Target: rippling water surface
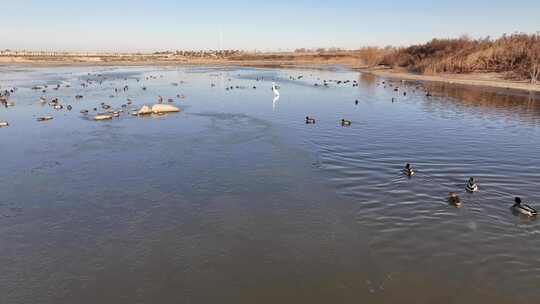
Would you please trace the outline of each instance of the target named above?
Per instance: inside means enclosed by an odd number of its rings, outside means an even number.
[[[0,131],[0,303],[492,303],[533,303],[540,295],[540,222],[513,215],[510,208],[516,194],[540,209],[540,97],[530,93],[380,79],[345,70],[283,70],[238,68],[110,67],[38,68],[0,67],[0,88],[18,87],[10,99],[16,106],[0,109],[0,119],[11,123]],[[156,102],[159,95],[185,110],[175,115],[142,118],[125,115],[108,122],[95,122],[78,113],[83,109],[92,109],[104,102],[118,109],[130,97],[135,108]],[[74,106],[72,111],[54,109],[38,102],[41,96]],[[419,173],[411,180],[399,174],[406,161],[414,164]],[[466,180],[473,175],[478,180],[480,192],[468,195],[464,190]],[[446,201],[449,191],[458,192],[465,204],[458,210]],[[280,86],[281,97],[276,101],[270,87],[273,80]],[[53,115],[53,121],[38,123],[36,116]],[[316,117],[317,125],[304,124],[306,115]],[[341,118],[353,120],[352,127],[341,127]],[[49,85],[45,93],[30,88],[37,85]],[[129,90],[115,93],[114,89],[129,85]]]

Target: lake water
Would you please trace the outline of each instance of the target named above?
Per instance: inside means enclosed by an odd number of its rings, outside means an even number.
[[[83,67],[29,68],[4,66],[0,68],[0,88],[18,87],[10,99],[16,106],[0,109],[0,119],[11,123],[0,132],[0,303],[112,303],[534,303],[540,296],[540,221],[514,215],[510,209],[515,195],[540,208],[540,96],[515,91],[391,81],[338,68],[330,70],[295,70],[195,67]],[[136,117],[125,114],[108,122],[96,122],[78,112],[99,107],[103,101],[117,109],[131,97],[133,109],[156,102],[159,94],[184,110],[180,113],[157,117]],[[74,106],[72,110],[55,110],[38,102],[41,96]],[[476,177],[481,191],[468,195],[463,189],[468,178]],[[450,191],[457,192],[465,203],[458,210],[446,202]],[[408,161],[419,171],[411,180],[399,173]],[[280,86],[281,98],[275,101],[271,88],[273,80]],[[37,116],[52,115],[53,121],[36,122]],[[316,117],[316,125],[305,125],[306,115]],[[341,127],[341,118],[352,120],[351,127]],[[46,93],[31,87],[48,84]],[[128,84],[129,91],[113,91]],[[335,80],[325,87],[322,80]]]

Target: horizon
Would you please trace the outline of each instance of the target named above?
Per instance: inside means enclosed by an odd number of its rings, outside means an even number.
[[[129,2],[125,0],[110,3],[98,0],[89,5],[62,0],[43,3],[27,0],[16,3],[4,3],[6,13],[1,22],[0,35],[2,42],[0,49],[42,51],[144,53],[171,50],[235,50],[268,52],[291,51],[301,48],[311,49],[332,47],[351,50],[367,47],[404,46],[428,42],[434,38],[454,38],[466,35],[473,38],[498,37],[516,32],[535,33],[540,30],[540,20],[536,13],[540,8],[540,3],[528,0],[518,0],[508,3],[504,1],[460,0],[449,3],[433,3],[423,0],[415,0],[408,3],[380,3],[344,1],[337,3],[310,3],[304,0],[290,4],[282,0],[251,3],[244,0],[235,0],[226,4],[214,2],[179,4],[170,0]],[[482,12],[482,16],[464,15],[463,10],[471,12]]]

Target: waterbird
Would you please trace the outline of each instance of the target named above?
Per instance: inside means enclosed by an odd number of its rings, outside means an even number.
[[[272,86],[272,90],[275,96],[280,96],[280,94],[277,88],[275,83],[273,81]]]
[[[415,172],[413,168],[410,163],[407,163],[404,169],[403,168],[403,173],[409,177],[413,177],[411,176],[415,175]]]
[[[317,121],[313,118],[308,117],[310,116],[306,116],[305,120],[306,122],[306,124],[315,124],[316,122]]]
[[[0,127],[8,127],[9,125],[10,124],[6,121],[0,121]]]
[[[38,117],[37,120],[39,122],[49,121],[53,119],[53,117],[51,116],[45,116],[41,117]]]
[[[341,121],[341,125],[345,127],[346,126],[350,126],[352,125],[352,121],[343,119]]]
[[[458,208],[462,206],[462,202],[458,195],[455,193],[451,192],[449,195],[448,202],[452,205]]]
[[[355,100],[355,105],[358,105],[359,103],[359,101],[357,100]]]
[[[471,177],[468,182],[466,186],[466,191],[470,193],[477,192],[478,190],[478,186],[475,182],[474,178]]]
[[[524,204],[522,204],[522,201],[520,197],[516,197],[515,199],[515,203],[512,207],[513,210],[521,214],[523,214],[530,217],[534,217],[538,215],[538,212],[532,207],[528,205]]]

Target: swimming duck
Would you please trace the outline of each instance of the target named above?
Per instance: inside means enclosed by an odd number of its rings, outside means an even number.
[[[458,208],[462,206],[462,202],[458,195],[457,194],[452,192],[452,193],[449,194],[448,202],[452,205]]]
[[[355,100],[355,105],[358,105],[359,103],[359,101],[357,100]]]
[[[83,114],[88,114],[89,111],[87,110],[81,110],[80,113]]]
[[[515,203],[512,208],[513,210],[517,212],[525,215],[530,217],[534,217],[538,215],[538,214],[537,210],[536,210],[530,206],[525,204],[522,204],[522,201],[520,197],[516,197],[515,199]]]
[[[53,119],[53,117],[51,116],[46,116],[42,117],[38,117],[37,120],[39,122],[48,121]]]
[[[474,178],[471,177],[468,182],[466,186],[466,191],[471,192],[469,193],[477,192],[478,190],[478,186],[475,182]]]
[[[411,166],[408,162],[403,170],[403,173],[408,176],[411,177],[416,174],[415,173],[415,172],[412,166]]]
[[[0,121],[0,127],[8,127],[9,125],[10,124],[6,121]]]
[[[341,121],[341,125],[344,126],[350,126],[352,125],[352,121],[343,119]]]
[[[313,118],[308,117],[310,116],[306,116],[306,124],[315,124],[316,122],[317,121]]]

